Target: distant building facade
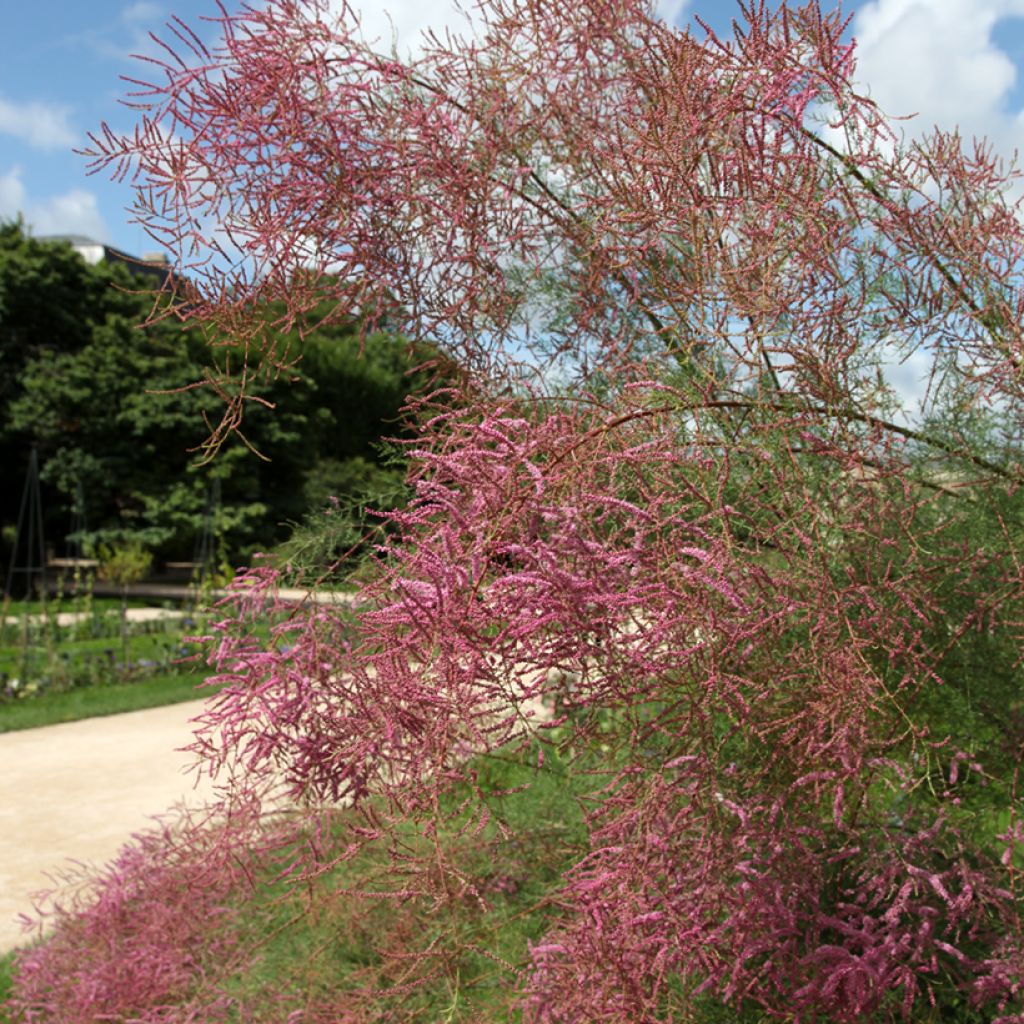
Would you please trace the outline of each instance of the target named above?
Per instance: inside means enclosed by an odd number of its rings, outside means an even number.
[[[161,252],[149,252],[137,257],[83,235],[73,234],[55,234],[57,235],[34,236],[37,241],[68,243],[90,266],[102,262],[123,264],[134,274],[152,279],[153,283],[159,287],[165,287],[174,276],[170,262],[166,254]]]

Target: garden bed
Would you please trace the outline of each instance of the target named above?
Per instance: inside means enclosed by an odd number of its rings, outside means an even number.
[[[202,629],[202,617],[191,611],[167,607],[154,608],[85,596],[60,601],[8,603],[0,622],[0,732],[155,706],[195,698],[195,688],[203,679],[202,665],[196,662],[197,649],[183,638]]]

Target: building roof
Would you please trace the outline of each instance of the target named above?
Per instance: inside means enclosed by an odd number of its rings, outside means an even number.
[[[48,242],[65,242],[69,244],[73,247],[80,246],[104,246],[104,243],[80,234],[54,234],[52,235],[33,236],[37,241]]]
[[[35,237],[37,241],[64,243],[68,244],[92,266],[100,261],[123,264],[134,274],[156,280],[162,288],[166,286],[169,277],[173,279],[173,270],[165,253],[148,253],[141,257],[131,255],[104,243],[80,234],[56,234]]]

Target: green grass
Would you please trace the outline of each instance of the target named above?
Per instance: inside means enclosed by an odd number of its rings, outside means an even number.
[[[33,625],[26,637],[20,624],[0,628],[0,732],[19,730],[176,703],[200,697],[195,688],[203,680],[204,670],[195,664],[178,664],[178,659],[191,652],[183,647],[181,637],[202,627],[194,623],[169,620],[148,623],[129,623],[126,643],[122,640],[118,601],[102,599],[91,602],[91,618],[77,626]],[[60,610],[75,610],[75,602],[64,599]],[[23,612],[27,606],[22,602],[12,608]],[[56,612],[58,602],[50,602],[49,609]]]
[[[120,634],[111,634],[108,627],[100,636],[82,636],[59,638],[55,643],[55,650],[73,656],[77,654],[98,654],[110,650],[119,655],[122,643]],[[127,639],[130,656],[138,651],[153,650],[162,640],[165,644],[181,635],[179,624],[172,623],[159,624],[161,628],[157,629],[152,628],[153,624],[131,624]],[[21,655],[20,644],[5,644],[0,646],[0,660],[15,660]],[[44,648],[45,638],[39,638],[36,642],[30,644],[35,653],[41,653]],[[140,629],[139,626],[150,626],[150,629]]]
[[[99,636],[71,636],[66,628],[34,639],[27,649],[4,641],[13,639],[0,633],[0,733],[171,704],[202,697],[208,690],[195,690],[209,672],[205,664],[179,661],[184,657],[202,652],[196,646],[183,644],[182,637],[206,631],[202,613],[196,621],[169,621],[131,624],[127,642],[127,671],[121,663],[124,659],[119,619],[108,615],[93,622],[107,634]],[[270,641],[271,622],[259,622],[253,629],[253,635],[260,640]],[[13,679],[19,679],[17,696],[5,696],[5,689]]]
[[[6,1007],[7,1000],[11,992],[15,951],[0,955],[0,1024],[7,1024],[11,1020],[10,1015]]]
[[[407,881],[401,872],[395,872],[386,852],[372,845],[307,886],[281,881],[270,864],[242,918],[242,943],[258,951],[245,970],[227,981],[227,989],[255,1014],[254,1021],[279,1021],[301,1005],[365,1005],[366,1019],[384,1019],[398,1009],[423,1021],[505,1020],[518,969],[526,965],[529,942],[538,942],[559,916],[553,897],[565,869],[587,851],[587,837],[579,797],[601,783],[600,776],[583,774],[549,751],[542,771],[536,768],[536,747],[529,752],[477,758],[472,765],[493,817],[478,830],[465,814],[468,789],[458,789],[443,799],[441,841],[451,858],[452,878],[467,881],[478,891],[436,909],[430,899],[359,899],[348,894],[353,891],[384,894],[401,890]],[[402,829],[402,851],[429,857],[433,846],[422,826]],[[437,957],[426,957],[419,966],[380,954],[385,948],[407,953],[431,949],[452,951],[439,971]],[[335,833],[340,849],[349,839],[348,825],[366,823],[351,811],[337,814]],[[280,1002],[281,993],[294,994],[285,1006]],[[285,850],[279,868],[291,858]]]
[[[91,659],[101,662],[105,660],[121,662],[123,654],[121,638],[102,636],[60,641],[54,646],[53,654],[59,663],[79,663]],[[172,651],[180,655],[181,642],[175,634],[149,632],[128,637],[127,649],[129,661],[136,663],[148,659],[152,660]],[[30,646],[27,654],[19,647],[11,645],[0,646],[0,673],[5,673],[9,676],[17,676],[26,662],[38,671],[45,671],[48,652],[44,644],[40,643]]]
[[[15,701],[0,703],[0,733],[26,729],[172,704],[200,698],[211,691],[207,689],[196,690],[203,677],[199,670],[183,671],[157,674],[137,681],[77,688],[69,691],[48,693]]]
[[[39,615],[43,613],[54,614],[69,612],[93,611],[98,613],[117,612],[121,609],[121,599],[117,597],[89,597],[83,595],[77,597],[63,596],[59,599],[55,597],[44,603],[38,600],[27,601],[21,600],[13,600],[5,604],[0,599],[0,612],[4,617],[24,614]],[[128,608],[154,607],[153,598],[141,597],[129,597],[127,604]]]

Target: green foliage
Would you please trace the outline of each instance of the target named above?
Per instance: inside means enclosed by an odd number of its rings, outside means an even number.
[[[92,325],[114,314],[133,315],[142,308],[137,296],[129,291],[134,282],[124,266],[104,264],[90,266],[67,244],[33,239],[25,234],[21,223],[0,223],[0,389],[10,389],[16,380],[25,361],[44,349],[72,353],[88,343]],[[7,396],[0,390],[0,402]]]
[[[193,653],[182,641],[182,632],[194,629],[193,621],[167,617],[128,622],[124,600],[116,602],[97,601],[87,612],[78,611],[79,598],[75,598],[75,614],[61,619],[53,602],[42,610],[9,607],[0,628],[0,716],[15,705],[30,704],[43,697],[123,682],[135,683],[156,675],[176,672],[184,659]]]
[[[10,1017],[5,1006],[11,992],[13,978],[15,953],[11,952],[0,956],[0,1024],[8,1024]]]
[[[152,563],[152,555],[143,546],[139,540],[134,538],[115,544],[100,544],[95,552],[99,563],[97,571],[99,578],[109,581],[121,589],[120,629],[122,650],[122,662],[127,665],[129,645],[128,641],[129,631],[127,608],[127,599],[129,586],[142,580],[148,572]]]
[[[343,580],[350,571],[357,570],[374,539],[385,526],[376,512],[404,505],[410,493],[405,481],[405,472],[399,456],[395,454],[381,466],[359,455],[341,462],[331,461],[320,464],[320,472],[310,480],[310,511],[295,528],[290,538],[276,551],[278,564],[288,566],[296,585],[311,585],[328,580]]]
[[[95,551],[98,562],[97,574],[99,578],[111,582],[124,589],[145,577],[152,565],[152,556],[136,538],[114,544],[99,544]]]
[[[233,564],[285,540],[296,522],[324,507],[330,495],[357,506],[381,491],[392,491],[402,473],[377,450],[380,437],[401,432],[400,411],[406,395],[425,380],[406,373],[432,353],[381,333],[360,341],[355,331],[338,326],[300,336],[297,330],[279,339],[282,351],[299,360],[293,369],[252,382],[239,437],[229,440],[213,465],[202,465],[200,446],[209,424],[219,418],[222,400],[211,383],[223,378],[228,358],[223,349],[210,348],[200,330],[183,328],[171,317],[140,327],[152,310],[152,296],[120,265],[88,266],[68,245],[28,239],[18,224],[0,225],[0,457],[17,474],[34,442],[41,453],[47,540],[58,548],[70,524],[72,506],[79,503],[87,539],[107,543],[134,536],[160,559],[189,560],[207,519],[213,482],[219,482],[220,504],[211,512],[217,545]],[[0,498],[0,522],[8,533],[17,516],[17,485]]]

